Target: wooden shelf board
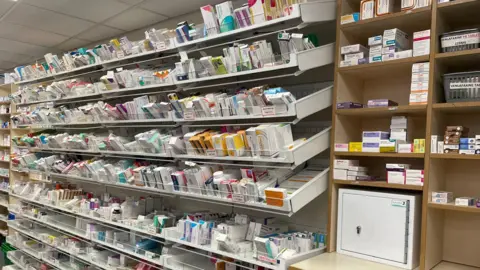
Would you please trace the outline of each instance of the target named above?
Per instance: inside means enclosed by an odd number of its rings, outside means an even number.
[[[474,207],[476,206],[458,206],[453,203],[444,204],[436,203],[429,202],[428,205],[429,208],[440,209],[445,210],[458,211],[463,212],[480,213],[480,208]]]
[[[396,189],[413,190],[423,190],[423,186],[409,185],[394,184],[390,184],[385,181],[359,181],[339,180],[334,180],[334,183],[343,185],[362,186],[370,187],[385,188]]]
[[[480,270],[480,268],[476,267],[469,266],[461,264],[454,263],[445,261],[443,261],[441,262],[433,268],[431,269],[434,270]]]
[[[382,157],[401,158],[424,158],[425,154],[423,153],[379,153],[359,152],[335,152],[334,155],[337,156],[354,156],[363,157],[361,156],[370,157]]]
[[[475,155],[457,154],[430,154],[430,157],[434,159],[456,159],[473,160],[480,160],[480,155]]]
[[[471,4],[480,4],[478,1],[479,0],[454,0],[456,1],[452,1],[443,3],[439,3],[437,6],[438,9],[448,9],[454,7],[459,7],[465,5],[465,6]]]
[[[354,35],[360,35],[363,37],[368,37],[376,35],[381,35],[385,29],[389,29],[398,27],[398,25],[402,25],[401,29],[407,33],[412,34],[414,30],[418,31],[422,30],[424,26],[429,26],[431,14],[431,6],[407,11],[398,12],[391,14],[351,23],[341,25],[340,28],[344,33],[350,33]]]
[[[448,67],[451,72],[457,72],[473,69],[477,67],[476,65],[480,60],[480,49],[473,49],[471,50],[467,50],[454,52],[438,53],[435,54],[435,60],[441,65]],[[480,4],[479,7],[480,9]]]
[[[412,64],[419,62],[429,62],[429,55],[422,56],[412,57],[394,60],[389,61],[372,63],[360,65],[346,67],[342,67],[338,68],[338,73],[350,75],[365,79],[370,78],[377,78],[380,76],[391,74],[394,74],[398,72],[411,72]]]
[[[441,103],[433,104],[432,106],[434,110],[445,112],[462,113],[468,113],[472,112],[473,113],[480,112],[480,101],[474,101],[470,102],[461,102],[445,103]]]
[[[426,111],[427,105],[401,105],[399,106],[380,107],[374,108],[369,108],[347,109],[337,109],[336,111],[337,115],[343,115],[364,117],[368,116],[369,117],[379,117],[390,116],[399,114],[406,115],[404,114],[413,115],[425,115]]]

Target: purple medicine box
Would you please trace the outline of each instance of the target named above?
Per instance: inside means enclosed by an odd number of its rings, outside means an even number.
[[[337,109],[344,109],[359,108],[363,108],[363,104],[358,103],[354,102],[343,102],[341,103],[337,103]]]
[[[387,99],[377,99],[375,100],[368,100],[367,107],[383,107],[394,106],[398,106],[398,103],[395,102]]]

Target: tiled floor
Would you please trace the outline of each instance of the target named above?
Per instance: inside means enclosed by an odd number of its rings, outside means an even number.
[[[335,253],[325,253],[305,261],[295,264],[291,266],[291,270],[353,270],[351,269],[360,270],[398,270],[402,268],[394,267],[382,264],[372,262],[348,256]]]

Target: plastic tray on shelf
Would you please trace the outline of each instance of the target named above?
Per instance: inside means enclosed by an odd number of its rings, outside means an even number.
[[[335,43],[330,43],[325,45],[299,52],[290,54],[290,59],[288,63],[281,64],[263,67],[261,68],[224,74],[184,80],[175,80],[175,84],[180,85],[184,85],[200,83],[222,79],[244,76],[287,69],[294,68],[295,74],[300,74],[300,73],[311,69],[328,65],[334,63],[335,47]]]
[[[262,119],[274,120],[271,118],[276,118],[295,117],[295,123],[313,114],[329,107],[332,105],[333,86],[329,86],[317,91],[313,91],[308,95],[297,100],[293,103],[289,104],[285,113],[279,113],[274,110],[268,110],[275,113],[262,113],[273,107],[265,107],[258,110],[259,114],[249,115],[221,116],[223,117],[197,117],[195,111],[190,118],[180,117],[175,113],[172,113],[173,121],[176,122],[187,122],[220,121],[245,120]]]
[[[216,44],[231,40],[236,40],[240,37],[244,36],[248,37],[255,36],[251,33],[262,29],[262,32],[271,31],[278,31],[292,27],[302,28],[311,24],[332,21],[336,20],[336,1],[328,0],[320,0],[297,4],[292,5],[289,15],[275,19],[254,24],[241,28],[217,34],[198,38],[181,43],[177,42],[176,47],[181,48],[187,47],[188,48],[201,44],[209,45]]]

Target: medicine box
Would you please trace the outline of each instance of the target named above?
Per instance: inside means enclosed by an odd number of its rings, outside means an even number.
[[[400,143],[402,144],[398,144],[398,153],[412,153],[413,151],[413,144],[409,143]]]
[[[363,142],[362,145],[362,152],[373,152],[377,153],[380,152],[380,142]]]
[[[367,167],[357,166],[349,166],[348,169],[350,171],[360,171],[365,172],[369,169]]]
[[[414,169],[407,169],[406,172],[406,177],[409,178],[424,178],[424,170]]]
[[[430,29],[422,31],[416,32],[413,33],[413,57],[417,56],[426,55],[430,54]]]
[[[357,52],[359,53],[355,53],[345,54],[344,56],[344,60],[357,60],[358,62],[358,59],[367,58],[368,56],[368,54],[364,52]]]
[[[367,142],[380,143],[380,140],[388,140],[389,138],[390,133],[389,132],[377,131],[363,131],[362,134],[362,142],[365,143]]]
[[[382,45],[382,41],[383,39],[382,35],[376,35],[378,36],[369,37],[368,40],[368,44],[370,47],[371,50],[373,46],[378,45]],[[382,46],[379,47],[382,48]]]
[[[392,153],[397,152],[397,144],[396,140],[381,140],[380,143],[380,152],[382,153],[386,153],[390,152]]]
[[[426,82],[413,82],[412,81],[410,90],[413,92],[424,91],[428,91],[429,89],[429,85],[428,81]]]
[[[353,44],[355,45],[350,45],[341,47],[341,53],[342,55],[346,54],[362,52],[367,53],[368,51],[363,45],[359,44]]]
[[[470,197],[460,197],[455,199],[455,205],[460,206],[473,206],[475,203],[475,199]]]
[[[423,72],[429,72],[429,62],[425,62],[423,63],[416,63],[412,65],[412,73]]]
[[[410,169],[410,164],[403,164],[391,163],[387,163],[386,165],[386,169],[389,170],[403,170]]]
[[[375,1],[377,0],[362,0],[360,4],[360,19],[362,20],[374,18],[375,14]]]
[[[410,178],[406,177],[405,184],[408,185],[412,185],[423,186],[424,180],[424,178]]]
[[[357,22],[360,20],[360,13],[358,12],[355,13],[341,16],[341,22],[342,26],[344,24],[350,23]],[[260,2],[262,1],[257,1]]]
[[[343,180],[347,180],[348,172],[348,170],[346,169],[339,169],[335,168],[333,173],[333,177],[334,179]]]
[[[405,174],[404,172],[392,171],[387,171],[387,182],[393,184],[405,184]]]
[[[334,150],[336,152],[348,152],[349,150],[349,144],[337,143],[335,143]]]
[[[382,55],[382,51],[383,47],[381,44],[379,45],[370,46],[369,51],[369,56],[371,57],[376,56],[380,56]]]
[[[357,160],[353,160],[339,159],[335,159],[334,162],[334,168],[337,169],[347,169],[351,166],[359,166],[359,161]]]
[[[436,203],[445,204],[453,202],[453,198],[432,198],[432,203]]]
[[[340,61],[339,67],[345,67],[358,65],[359,63],[358,59],[353,59],[349,60],[344,60]]]
[[[460,138],[460,144],[475,144],[476,141],[475,138]]]
[[[349,152],[362,152],[362,142],[350,142],[349,145]]]
[[[382,62],[382,56],[380,55],[376,56],[370,56],[369,59],[369,63]]]
[[[451,192],[442,191],[438,191],[436,192],[432,192],[431,195],[432,199],[435,198],[453,198],[453,193]]]
[[[412,77],[411,82],[414,83],[427,83],[428,85],[429,79],[429,72],[414,72],[416,73],[412,73]]]
[[[409,97],[409,103],[410,105],[414,105],[427,104],[428,100],[428,92],[426,91],[422,91],[420,92],[415,92],[410,94]]]
[[[383,47],[392,46],[396,46],[400,47],[404,49],[408,49],[409,48],[409,44],[408,35],[404,32],[397,28],[393,28],[395,29],[389,29],[384,31],[383,35],[383,39],[382,43]]]

